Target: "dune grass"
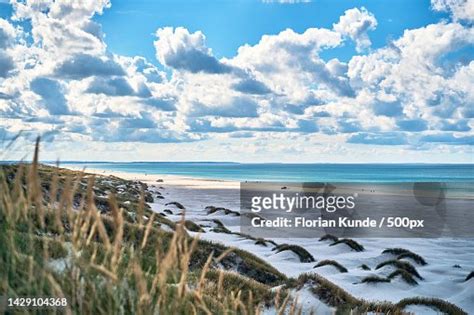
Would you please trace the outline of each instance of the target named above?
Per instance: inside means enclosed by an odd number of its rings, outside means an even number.
[[[330,244],[330,246],[334,246],[340,244],[345,244],[351,248],[353,250],[360,252],[364,251],[364,247],[362,245],[355,241],[351,239],[340,239]]]
[[[318,274],[301,274],[297,279],[289,279],[286,286],[289,289],[294,288],[298,289],[307,286],[313,294],[328,305],[336,308],[336,314],[364,314],[368,313],[397,315],[408,314],[403,309],[410,305],[422,305],[430,307],[442,313],[453,315],[467,315],[466,312],[454,304],[435,298],[416,297],[403,299],[397,303],[385,302],[374,302],[361,299],[355,297],[346,291]],[[389,283],[390,279],[373,276],[365,278],[365,283]]]
[[[365,264],[363,264],[359,267],[364,270],[369,271],[371,270],[371,268]]]
[[[474,278],[474,271],[471,271],[466,277],[464,281],[468,281],[473,278]]]
[[[319,241],[324,241],[328,240],[334,242],[338,241],[338,237],[334,236],[330,234],[326,234],[320,238]]]
[[[400,248],[388,248],[384,250],[383,249],[382,254],[402,255],[401,254],[409,253],[410,251],[406,249]]]
[[[385,266],[392,266],[398,269],[400,269],[405,271],[416,277],[421,280],[423,280],[423,278],[418,272],[414,266],[408,262],[396,260],[388,260],[377,265],[375,269],[379,269],[384,267]]]
[[[378,276],[371,275],[373,276],[368,276],[363,278],[361,281],[361,283],[389,283],[391,280],[387,278]]]
[[[187,230],[194,232],[199,232],[203,233],[205,232],[202,228],[202,227],[195,223],[189,220],[185,220],[184,222],[184,226],[185,226]]]
[[[423,266],[427,264],[426,260],[421,256],[409,250],[402,248],[388,248],[383,251],[382,250],[382,254],[389,254],[396,255],[398,260],[403,259],[411,259],[416,263]]]
[[[418,285],[418,282],[414,279],[413,275],[405,270],[401,269],[397,269],[388,276],[387,278],[391,280],[397,277],[398,276],[400,276],[402,280],[411,285]]]
[[[236,216],[240,216],[240,213],[236,211],[232,210],[222,207],[207,206],[205,209],[207,212],[207,214],[211,214],[221,211],[219,212],[223,212],[225,215],[229,215],[230,214]]]
[[[277,253],[288,250],[293,252],[299,257],[300,261],[301,262],[306,263],[311,262],[315,262],[314,258],[307,250],[300,246],[296,245],[285,244],[281,244],[276,246],[271,250],[278,252]]]
[[[410,252],[408,253],[404,253],[398,256],[397,255],[397,260],[404,259],[411,259],[416,263],[419,265],[423,265],[421,266],[427,265],[427,263],[424,258],[417,254]]]
[[[177,207],[178,209],[185,210],[185,208],[181,203],[177,202],[168,202],[170,203],[166,203],[165,206],[173,205]]]
[[[439,299],[433,298],[426,298],[416,297],[412,298],[407,298],[403,299],[396,304],[402,309],[407,306],[412,305],[420,305],[429,307],[440,312],[444,314],[461,315],[465,315],[469,314],[464,311],[464,310],[453,304]]]
[[[148,211],[143,192],[132,209],[112,192],[107,195],[107,203],[101,211],[96,205],[95,191],[100,193],[93,175],[63,172],[59,169],[48,169],[51,174],[50,180],[46,186],[39,174],[45,169],[37,163],[38,151],[37,146],[34,163],[18,165],[13,175],[11,165],[7,171],[2,166],[0,172],[0,276],[0,294],[11,297],[40,296],[67,298],[68,305],[63,312],[71,314],[147,314],[151,313],[170,314],[255,314],[260,312],[264,306],[272,306],[278,313],[293,303],[288,297],[284,305],[276,300],[274,291],[270,287],[286,282],[286,277],[262,260],[249,253],[189,237],[185,230],[183,222],[176,224],[176,232],[167,232],[160,229],[159,216]],[[229,266],[241,275],[224,275],[216,278],[216,266]],[[80,183],[84,178],[88,181],[86,187]],[[56,310],[50,309],[43,312],[55,314]],[[60,260],[66,262],[62,267],[56,264]],[[57,179],[62,176],[67,177],[61,182]],[[223,284],[228,285],[232,290],[227,290]],[[134,210],[136,215],[127,215]]]
[[[334,260],[323,260],[319,262],[312,268],[316,268],[329,265],[334,267],[340,271],[342,273],[346,273],[349,271],[345,267],[336,261]]]
[[[213,219],[212,222],[216,224],[216,225],[217,226],[210,230],[216,233],[219,233],[232,234],[232,230],[231,232],[221,221],[217,219]]]

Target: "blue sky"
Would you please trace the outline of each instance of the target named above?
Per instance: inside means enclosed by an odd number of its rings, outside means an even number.
[[[43,135],[44,159],[89,160],[150,160],[272,162],[427,162],[472,163],[474,138],[474,30],[473,26],[474,0],[388,1],[273,0],[211,1],[127,1],[123,0],[31,1],[13,1],[9,3],[0,0],[0,138],[4,144],[21,132],[21,136],[2,158],[22,158],[31,151],[32,141],[36,135]]]
[[[402,35],[404,30],[416,28],[432,23],[449,16],[446,12],[429,11],[430,1],[425,0],[415,1],[410,0],[394,1],[379,0],[367,1],[337,1],[331,0],[295,3],[294,4],[268,3],[252,0],[184,1],[180,0],[154,1],[133,1],[121,0],[114,1],[112,7],[102,15],[95,18],[101,24],[106,35],[106,41],[112,51],[116,53],[130,56],[139,55],[144,56],[150,60],[154,60],[155,51],[153,47],[155,29],[167,26],[177,27],[182,26],[193,32],[200,30],[205,34],[208,46],[212,48],[216,57],[234,57],[240,45],[247,44],[255,45],[264,34],[277,34],[287,28],[302,32],[311,27],[323,27],[330,28],[346,10],[356,7],[365,7],[376,16],[379,26],[371,33],[372,47],[377,48],[386,45],[388,41]],[[336,57],[347,62],[355,52],[353,43],[347,43],[340,49],[328,51],[324,54],[325,60]]]

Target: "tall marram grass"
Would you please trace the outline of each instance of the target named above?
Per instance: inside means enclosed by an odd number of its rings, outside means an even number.
[[[137,209],[138,222],[128,222],[113,195],[109,197],[110,212],[102,215],[96,207],[94,200],[94,176],[84,174],[78,177],[88,178],[87,190],[78,203],[76,191],[81,184],[80,179],[69,177],[60,183],[57,173],[53,175],[47,190],[38,173],[38,140],[32,164],[19,164],[15,175],[0,172],[0,295],[11,297],[66,297],[69,305],[62,311],[68,314],[253,314],[260,314],[264,307],[273,307],[277,313],[299,313],[296,304],[285,292],[273,291],[268,287],[248,278],[216,269],[222,259],[230,250],[217,257],[210,255],[202,268],[196,269],[188,268],[199,241],[188,236],[183,223],[177,224],[174,232],[162,231],[155,223],[155,216],[143,216],[143,199]],[[55,309],[43,309],[41,313],[57,313]]]

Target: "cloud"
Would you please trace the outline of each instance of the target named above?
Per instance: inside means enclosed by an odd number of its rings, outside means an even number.
[[[0,52],[0,77],[4,78],[8,76],[9,74],[15,67],[13,60],[10,56],[5,53],[1,51]]]
[[[298,121],[298,127],[301,132],[307,133],[311,133],[318,132],[319,130],[319,128],[314,120],[307,120],[303,119]]]
[[[332,93],[343,96],[353,96],[353,91],[347,78],[342,74],[334,72],[334,67],[327,65],[319,56],[320,51],[338,46],[343,42],[340,34],[332,30],[315,28],[310,28],[302,33],[297,33],[289,28],[276,35],[264,35],[256,45],[243,45],[238,50],[238,54],[227,62],[233,66],[254,74],[256,78],[276,94],[286,96],[291,103],[302,103],[312,96],[315,89],[321,89],[325,88]]]
[[[126,74],[120,65],[112,60],[82,53],[73,56],[65,61],[56,68],[55,72],[56,76],[71,79],[77,80],[92,76],[122,76]]]
[[[406,131],[416,132],[423,131],[428,129],[427,123],[425,120],[419,119],[413,119],[409,120],[403,120],[397,121],[397,125],[401,130]]]
[[[0,49],[5,49],[14,45],[15,41],[15,38],[18,34],[17,30],[15,29],[13,25],[10,24],[7,20],[0,18]]]
[[[401,133],[366,133],[362,132],[351,136],[347,140],[348,143],[357,144],[386,145],[402,145],[407,144],[407,139],[405,134]]]
[[[461,19],[455,1],[444,1],[438,9],[451,10],[453,18],[405,31],[381,48],[372,48],[368,34],[378,26],[375,16],[364,8],[348,9],[330,29],[313,27],[300,31],[289,29],[270,35],[263,35],[255,44],[244,44],[229,58],[217,58],[206,44],[206,36],[200,31],[193,32],[183,27],[157,29],[155,42],[156,60],[148,60],[144,57],[119,55],[107,48],[101,26],[95,17],[111,5],[108,1],[57,2],[47,1],[15,1],[12,22],[0,19],[0,115],[9,120],[6,130],[28,130],[31,134],[49,132],[49,139],[64,139],[96,147],[111,142],[123,142],[137,144],[171,143],[209,141],[195,146],[221,148],[219,140],[227,141],[229,150],[253,150],[254,154],[285,146],[303,154],[307,143],[318,141],[318,152],[349,152],[361,146],[365,154],[370,154],[363,144],[376,145],[387,154],[427,148],[432,152],[447,152],[445,144],[468,145],[472,139],[474,92],[472,85],[474,78],[474,62],[468,53],[474,43],[474,30],[465,18]],[[345,61],[322,58],[328,50],[341,48],[349,40],[354,41],[358,51],[365,54],[351,56]],[[239,137],[255,144],[252,148],[242,145]],[[467,3],[459,2],[467,10]],[[450,147],[453,153],[459,147]]]
[[[19,32],[15,29],[13,25],[10,24],[7,20],[0,18],[0,78],[5,78],[9,75],[11,70],[15,69],[15,65],[12,56],[6,50],[10,48],[15,45],[15,39],[18,35]]]
[[[194,117],[210,116],[231,117],[258,117],[257,109],[258,105],[255,101],[248,97],[234,97],[226,101],[219,104],[208,105],[199,102],[195,102],[191,103],[187,112],[188,115]]]
[[[86,93],[103,94],[110,96],[131,96],[136,94],[134,90],[130,85],[127,80],[121,77],[113,78],[108,78],[96,77],[90,84],[85,91]]]
[[[172,98],[149,98],[143,101],[144,105],[145,104],[161,110],[164,111],[175,111],[176,109],[175,105],[176,101],[176,99]]]
[[[474,21],[474,1],[470,0],[431,0],[431,4],[434,10],[439,11],[446,11],[451,13],[452,17],[455,21],[460,20]]]
[[[271,91],[266,85],[261,82],[258,81],[253,79],[244,79],[233,85],[233,88],[237,91],[248,94],[252,94],[261,95],[270,93]]]
[[[32,91],[40,96],[41,96],[44,105],[48,111],[52,115],[66,115],[70,113],[64,93],[63,88],[58,81],[47,78],[36,78],[31,82],[30,86]]]
[[[368,12],[366,8],[362,7],[361,9],[355,8],[346,10],[343,16],[341,16],[338,23],[333,24],[333,29],[338,32],[344,36],[347,36],[354,40],[356,44],[356,48],[359,53],[371,46],[371,42],[368,36],[367,32],[371,30],[375,30],[377,23],[376,19],[372,13]]]
[[[474,137],[473,135],[463,136],[456,136],[451,133],[441,133],[437,134],[434,134],[422,136],[420,140],[421,142],[436,143],[441,143],[451,145],[474,145]]]
[[[153,116],[149,113],[145,112],[141,112],[140,117],[134,118],[125,118],[120,121],[120,129],[152,129],[157,127],[157,125]]]
[[[456,121],[450,122],[445,120],[441,121],[441,125],[440,130],[445,131],[446,131],[466,132],[471,130],[471,128],[468,123],[468,122],[467,118],[463,120]]]
[[[160,28],[156,32],[157,39],[154,43],[157,59],[164,65],[179,70],[188,71],[192,73],[204,72],[217,74],[222,73],[226,73],[231,71],[230,67],[221,63],[212,55],[212,51],[205,46],[205,37],[203,33],[199,31],[191,34],[188,30],[182,27],[178,27],[174,29],[171,27]]]
[[[131,127],[119,125],[116,129],[105,123],[99,126],[94,126],[95,129],[92,134],[94,139],[97,141],[114,142],[125,142],[148,143],[170,143],[191,142],[199,140],[199,138],[194,138],[189,134],[180,134],[166,129],[158,128],[132,128]]]
[[[403,113],[403,108],[400,102],[396,101],[394,102],[377,102],[373,104],[372,109],[375,115],[381,116],[394,117],[399,116]]]
[[[13,14],[12,19],[19,21],[29,20],[31,24],[31,36],[34,44],[39,46],[45,51],[56,58],[61,58],[65,55],[71,55],[76,53],[87,52],[91,54],[104,52],[106,48],[100,28],[100,25],[90,19],[96,14],[102,14],[104,9],[110,7],[110,1],[106,0],[90,1],[25,1],[12,0]]]

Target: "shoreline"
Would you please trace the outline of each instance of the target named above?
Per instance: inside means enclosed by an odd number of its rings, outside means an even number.
[[[135,172],[116,171],[94,168],[83,168],[75,166],[61,166],[59,167],[77,171],[83,171],[98,175],[109,176],[113,176],[128,180],[137,180],[152,186],[159,186],[168,185],[184,189],[227,189],[240,190],[241,182],[236,180],[219,179],[196,177],[185,175],[157,174],[151,174]],[[339,192],[349,194],[356,193],[362,195],[370,195],[403,196],[412,195],[414,191],[408,190],[388,191],[377,189],[372,190],[362,189],[355,183],[348,183],[343,187],[339,187]],[[300,191],[301,187],[299,183],[295,183],[289,182],[287,185],[288,191]],[[470,200],[474,199],[474,196],[462,194],[456,196],[452,195],[447,198]],[[280,184],[269,182],[270,188],[275,189],[274,184]],[[376,186],[380,183],[366,183]],[[260,183],[265,183],[265,181],[260,181]],[[296,184],[294,187],[292,184]]]
[[[170,185],[184,188],[203,189],[213,189],[217,188],[222,189],[240,189],[240,182],[238,181],[215,179],[203,178],[187,176],[163,174],[152,174],[132,172],[116,171],[92,168],[83,168],[71,166],[64,167],[63,165],[59,167],[77,171],[82,171],[98,175],[109,176],[114,176],[128,180],[135,180],[143,182],[149,185],[153,185],[157,186],[164,185]]]

